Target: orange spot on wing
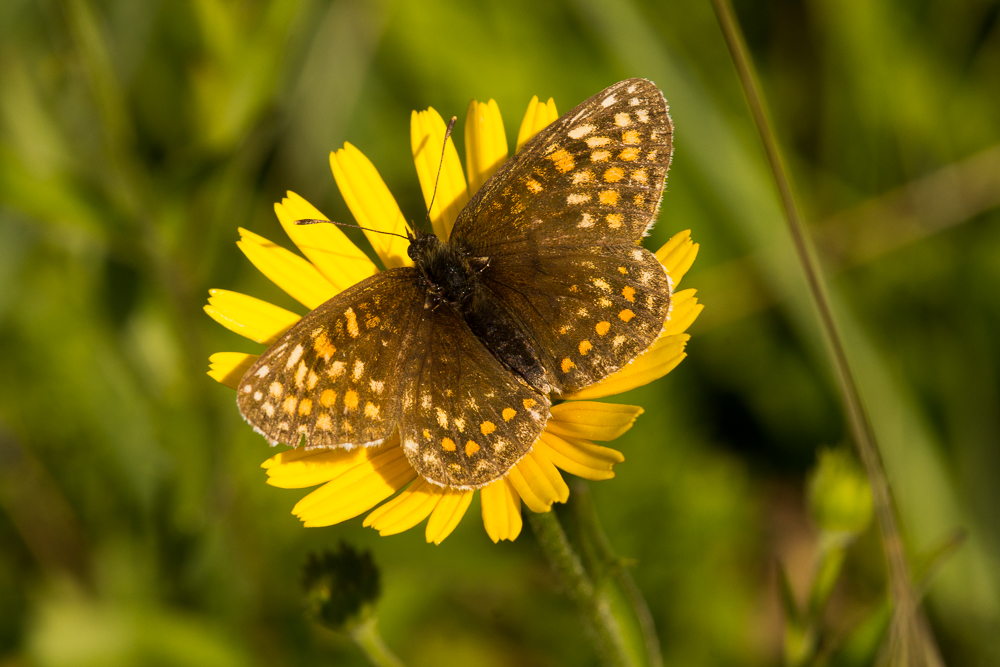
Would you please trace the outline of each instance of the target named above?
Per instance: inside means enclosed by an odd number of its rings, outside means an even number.
[[[610,328],[610,322],[606,321],[601,321],[594,327],[599,336],[603,336],[607,334]]]
[[[333,345],[325,331],[323,331],[314,339],[313,344],[314,350],[327,361],[338,349]]]
[[[622,291],[624,298],[630,302],[634,302],[635,300],[634,296],[636,291],[630,286],[625,286]]]
[[[574,368],[576,365],[571,359],[567,357],[562,360],[561,364],[561,368],[564,373],[567,373]]]
[[[490,421],[483,421],[480,426],[480,430],[483,435],[488,435],[496,430],[496,427],[494,423]]]
[[[617,204],[619,199],[619,193],[611,190],[604,190],[599,193],[600,204],[612,206]]]
[[[357,392],[353,390],[349,390],[345,392],[344,401],[345,408],[349,410],[353,410],[357,408],[359,403],[359,397]]]
[[[579,350],[581,355],[585,355],[591,350],[593,346],[588,340],[583,340],[579,345]]]
[[[456,445],[454,441],[447,437],[443,437],[441,443],[442,448],[446,451],[452,452],[456,450]]]
[[[337,392],[329,389],[323,391],[320,397],[320,403],[323,407],[328,408],[332,407],[335,403],[337,398]]]
[[[529,410],[535,406],[537,402],[533,399],[529,398],[523,400],[522,403],[525,409]]]
[[[613,183],[620,181],[624,176],[624,170],[620,167],[616,166],[610,168],[604,173],[603,177],[606,182]]]
[[[513,419],[516,414],[516,410],[508,407],[502,411],[502,416],[504,420],[508,422]]]
[[[307,398],[302,400],[299,405],[299,414],[302,416],[308,416],[311,412],[312,404],[312,400]]]
[[[556,167],[561,173],[565,173],[573,169],[575,165],[575,162],[572,155],[564,149],[560,149],[548,157],[554,162]]]
[[[634,312],[628,309],[623,309],[618,315],[619,319],[625,322],[629,322],[635,315]]]
[[[619,155],[622,160],[629,161],[633,161],[639,157],[640,153],[639,149],[634,147],[630,147],[623,150]]]
[[[480,450],[480,446],[475,442],[469,439],[465,445],[465,452],[467,457],[470,457]]]

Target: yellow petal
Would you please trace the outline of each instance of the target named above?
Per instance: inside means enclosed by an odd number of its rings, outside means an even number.
[[[544,478],[545,482],[551,487],[554,494],[554,500],[564,504],[569,498],[569,489],[558,470],[547,457],[536,452],[534,448],[516,465],[522,465],[522,474],[525,474],[526,479],[530,479],[529,474],[525,472],[524,467],[532,467]],[[533,477],[535,473],[530,476]]]
[[[565,502],[568,498],[570,491],[556,468],[549,460],[529,452],[511,470],[508,474],[508,478],[521,497],[532,511],[539,512],[549,511],[553,502]]]
[[[371,161],[359,150],[349,143],[345,143],[344,148],[330,154],[330,164],[339,189],[358,225],[375,231],[363,231],[386,268],[395,268],[412,265],[407,250],[409,243],[407,239],[380,232],[388,232],[406,236],[410,230],[397,203]]]
[[[443,495],[431,514],[425,532],[425,536],[428,543],[440,544],[457,526],[467,510],[473,496],[473,490],[449,489],[443,489]]]
[[[411,116],[411,147],[426,207],[431,205],[432,195],[435,201],[430,209],[431,223],[436,234],[445,241],[448,237],[456,218],[469,199],[466,183],[457,151],[450,136],[442,161],[442,149],[446,126],[439,113],[430,107],[427,111],[419,112],[414,111]],[[437,182],[437,194],[433,195],[440,165],[440,178]]]
[[[220,352],[212,354],[209,358],[210,364],[208,375],[217,381],[235,390],[238,388],[240,380],[249,368],[254,364],[260,356],[256,355],[234,352]]]
[[[516,152],[519,152],[525,143],[558,118],[558,112],[553,98],[549,98],[548,102],[544,104],[540,103],[537,96],[533,96],[521,124],[518,136]]]
[[[418,475],[404,456],[400,447],[396,446],[387,449],[381,448],[369,459],[341,474],[300,500],[293,509],[293,513],[301,519],[306,526],[327,526],[352,518],[368,510],[398,491],[414,479]]]
[[[663,264],[671,278],[675,289],[691,266],[696,258],[700,245],[693,242],[690,238],[690,230],[686,230],[675,235],[659,250],[655,253],[658,260]]]
[[[661,338],[672,335],[680,334],[687,330],[704,309],[703,305],[698,302],[695,296],[697,290],[690,289],[674,293],[670,316],[664,327]]]
[[[376,509],[365,518],[363,525],[377,530],[381,536],[396,534],[412,528],[429,516],[444,495],[444,489],[418,477],[405,491],[385,504]]]
[[[643,411],[642,407],[586,401],[575,401],[558,404],[551,408],[551,418],[544,429],[557,435],[604,441],[615,439],[630,429],[635,420]]]
[[[543,432],[533,448],[537,454],[546,458],[559,468],[567,472],[592,481],[614,478],[613,465],[624,461],[624,456],[616,450],[596,445],[585,440],[570,437],[564,438],[548,432]]]
[[[474,194],[481,186],[508,158],[508,146],[501,115],[496,100],[490,99],[488,103],[479,103],[475,100],[470,101],[465,125],[466,164],[468,176],[469,192]]]
[[[299,315],[254,297],[226,290],[212,289],[210,293],[209,304],[203,308],[213,319],[232,331],[260,343],[270,345],[300,319]]]
[[[507,479],[502,478],[480,489],[483,521],[487,533],[494,543],[503,540],[514,540],[519,534],[522,528],[522,519],[520,509],[520,497]]]
[[[309,262],[295,254],[262,237],[240,227],[241,240],[236,243],[248,258],[265,276],[298,301],[310,309],[314,309],[337,293],[336,287]]]
[[[341,448],[333,449],[312,449],[298,448],[282,452],[266,461],[261,466],[267,470],[268,477],[267,484],[281,488],[305,488],[330,481],[368,462],[373,455],[382,452],[384,448],[369,448],[359,447],[351,450]],[[363,467],[358,472],[365,472]]]
[[[539,496],[533,488],[528,482],[519,468],[516,465],[508,471],[507,479],[520,498],[529,509],[534,512],[539,513],[550,511],[551,507],[551,501],[546,502],[543,498]]]
[[[376,273],[378,267],[334,224],[296,225],[294,221],[304,219],[329,219],[325,215],[296,193],[288,190],[286,198],[274,205],[275,212],[284,230],[300,250],[333,285],[338,292]]]

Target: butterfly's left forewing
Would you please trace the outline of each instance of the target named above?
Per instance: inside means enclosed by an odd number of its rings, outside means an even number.
[[[339,294],[306,315],[259,358],[239,382],[238,403],[243,416],[271,442],[296,446],[303,440],[306,447],[348,447],[374,445],[389,437],[398,428],[407,459],[423,477],[439,485],[460,488],[477,488],[502,477],[528,451],[549,418],[549,399],[518,380],[491,354],[450,306],[430,307],[414,268],[385,271]]]
[[[297,446],[304,437],[306,447],[362,446],[377,443],[390,436],[400,418],[399,378],[413,347],[414,334],[425,316],[423,307],[424,295],[415,283],[415,271],[409,267],[382,272],[336,295],[306,315],[263,354],[242,378],[238,391],[238,406],[245,419],[271,442]]]

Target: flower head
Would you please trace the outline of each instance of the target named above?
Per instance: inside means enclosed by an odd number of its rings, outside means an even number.
[[[620,452],[594,443],[613,440],[628,430],[643,408],[593,401],[641,386],[670,372],[686,355],[687,329],[702,310],[692,290],[676,291],[698,252],[687,231],[675,235],[656,254],[673,284],[672,307],[659,337],[646,351],[621,370],[572,394],[558,396],[548,422],[532,448],[504,477],[480,488],[484,526],[493,541],[516,539],[521,529],[521,502],[534,512],[548,512],[554,502],[566,502],[570,492],[559,470],[591,480],[612,479],[614,465],[625,460]],[[292,508],[306,526],[328,526],[357,516],[392,498],[369,513],[363,523],[386,535],[402,532],[427,519],[426,539],[439,544],[456,527],[472,501],[474,490],[436,485],[419,476],[405,456],[397,433],[377,446],[348,449],[291,449],[264,461],[270,484],[284,488],[318,487]],[[301,197],[291,192],[274,209],[284,229],[304,258],[242,228],[238,246],[261,272],[307,308],[312,310],[346,288],[378,272],[379,268],[334,225],[297,226],[295,220],[327,218]],[[445,145],[445,123],[433,108],[411,114],[411,145],[419,180],[435,234],[445,239],[469,198],[508,157],[507,142],[497,103],[470,103],[465,125],[466,175],[450,137]],[[354,146],[348,144],[329,156],[334,178],[350,210],[386,269],[411,265],[406,239],[383,232],[405,235],[409,230],[401,211],[371,162]],[[211,290],[206,312],[224,326],[259,343],[271,344],[300,319],[297,314],[250,296],[224,290]],[[209,376],[235,389],[256,355],[221,351],[211,356]],[[517,149],[558,117],[553,100],[543,104],[533,97],[520,128]],[[441,170],[436,197],[431,201],[440,162]]]

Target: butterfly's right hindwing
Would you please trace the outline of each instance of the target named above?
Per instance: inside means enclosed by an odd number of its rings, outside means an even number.
[[[307,448],[364,445],[378,442],[390,436],[400,417],[400,386],[402,371],[425,313],[423,291],[416,285],[416,273],[411,267],[382,272],[342,292],[307,314],[266,351],[242,378],[238,391],[238,405],[243,417],[273,444],[298,445],[304,436]]]

